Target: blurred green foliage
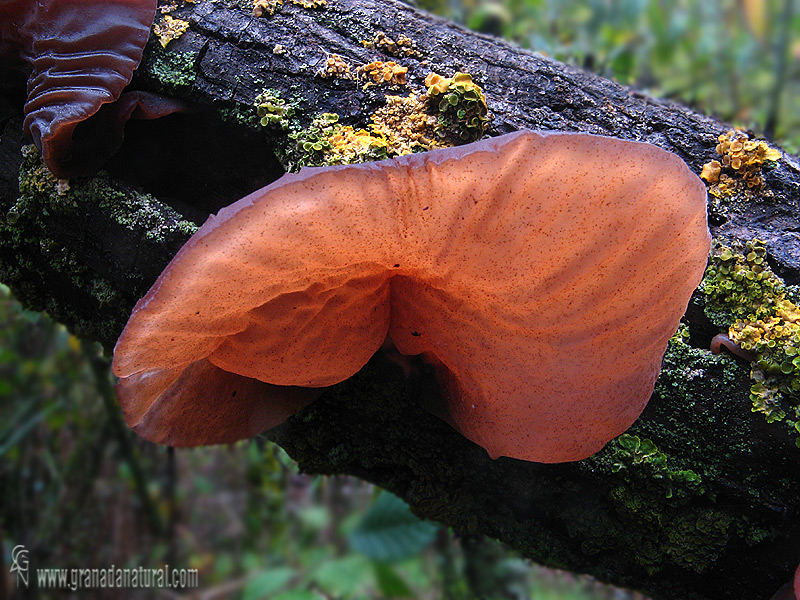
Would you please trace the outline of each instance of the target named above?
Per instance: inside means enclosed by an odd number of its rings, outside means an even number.
[[[472,29],[500,36],[561,61],[577,65],[659,97],[670,98],[740,126],[762,132],[796,154],[800,149],[800,12],[793,0],[618,0],[419,0],[420,7],[463,23]]]

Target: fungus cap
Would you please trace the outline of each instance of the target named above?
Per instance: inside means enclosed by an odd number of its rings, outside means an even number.
[[[651,145],[583,134],[538,133],[523,131],[466,145],[374,163],[306,169],[284,177],[212,216],[179,252],[137,306],[116,346],[114,361],[123,407],[130,424],[143,436],[160,442],[157,421],[171,410],[169,401],[209,403],[205,396],[187,400],[176,386],[182,371],[202,361],[208,378],[230,373],[279,386],[323,387],[342,381],[357,372],[389,336],[401,354],[422,356],[437,367],[447,420],[466,437],[485,447],[492,457],[507,456],[544,463],[584,459],[631,425],[651,395],[663,353],[703,273],[710,243],[706,221],[705,188],[678,157]],[[180,443],[197,421],[172,423],[171,443]],[[216,419],[226,420],[224,402],[213,403]],[[141,383],[161,378],[165,381],[139,394]]]

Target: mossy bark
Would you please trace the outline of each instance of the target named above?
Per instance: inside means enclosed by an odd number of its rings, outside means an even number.
[[[283,164],[295,164],[297,148],[288,133],[305,128],[322,113],[337,113],[342,124],[365,128],[388,94],[423,93],[426,74],[468,72],[483,89],[491,115],[487,136],[524,128],[589,132],[653,143],[680,155],[696,173],[715,156],[716,138],[730,127],[669,102],[650,98],[609,81],[463,29],[392,0],[330,0],[324,8],[309,9],[286,2],[272,17],[252,18],[249,2],[207,0],[183,6],[171,13],[190,22],[190,31],[164,49],[152,39],[133,86],[185,99],[192,110],[156,121],[130,123],[124,146],[98,177],[70,181],[68,191],[45,173],[21,132],[22,78],[10,78],[0,91],[0,209],[6,218],[0,227],[0,278],[31,308],[46,310],[84,336],[111,348],[134,303],[205,216],[281,175]],[[713,356],[705,348],[718,330],[703,312],[704,297],[698,291],[686,316],[690,336],[671,341],[653,399],[627,436],[583,462],[544,466],[503,458],[495,461],[424,409],[438,391],[431,369],[419,363],[408,380],[397,365],[379,354],[354,378],[333,387],[309,408],[269,433],[309,472],[354,474],[386,487],[406,499],[418,514],[452,526],[459,532],[490,534],[542,563],[582,572],[665,599],[767,598],[785,582],[800,559],[800,452],[787,430],[750,411],[749,365],[728,356]],[[710,208],[713,234],[729,243],[758,237],[766,242],[770,267],[790,285],[800,282],[800,239],[797,235],[800,161],[786,154],[765,176],[765,186],[754,195],[715,201]],[[408,66],[407,86],[364,86],[365,80],[318,76],[331,54],[338,54],[354,68],[378,59]],[[292,109],[278,125],[260,126],[253,102],[265,92],[281,97]],[[397,57],[363,45],[381,31],[393,40],[405,35],[414,42],[414,55]]]

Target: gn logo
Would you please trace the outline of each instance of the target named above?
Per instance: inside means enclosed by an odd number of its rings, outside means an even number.
[[[12,550],[11,555],[12,563],[10,571],[12,574],[16,572],[17,586],[20,587],[20,581],[27,589],[29,582],[28,576],[29,578],[28,570],[29,566],[28,551],[23,545],[17,545]]]

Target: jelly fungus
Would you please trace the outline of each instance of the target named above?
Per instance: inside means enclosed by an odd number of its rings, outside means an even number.
[[[313,389],[333,385],[357,373],[388,337],[403,355],[420,355],[437,369],[443,406],[430,408],[495,458],[502,456],[547,463],[578,460],[593,454],[634,422],[651,395],[665,349],[704,270],[709,249],[704,186],[678,157],[651,145],[584,134],[557,134],[523,131],[469,144],[372,163],[308,168],[284,177],[213,215],[183,247],[135,309],[115,349],[114,372],[119,378],[119,396],[127,421],[141,436],[157,442],[186,445],[234,441],[276,424],[313,398]]]

